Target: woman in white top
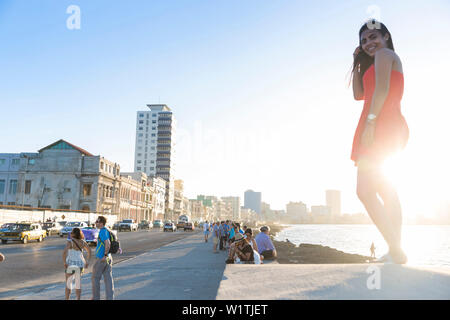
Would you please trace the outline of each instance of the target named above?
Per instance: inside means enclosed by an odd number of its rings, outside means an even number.
[[[245,231],[244,235],[245,235],[247,241],[248,241],[254,252],[254,263],[257,264],[262,264],[262,258],[258,252],[258,247],[256,242],[252,234],[252,230],[251,228],[247,228]]]
[[[71,290],[68,286],[68,280],[73,274],[73,268],[78,266],[79,270],[80,278],[82,273],[84,269],[88,267],[88,262],[91,257],[91,249],[84,239],[84,235],[79,228],[73,228],[71,235],[71,239],[68,240],[65,248],[63,253],[63,257],[64,265],[66,272],[66,285],[65,294],[66,300],[70,299]],[[81,287],[76,288],[76,292],[77,300],[80,300],[81,294]],[[83,255],[83,248],[88,254],[87,262]],[[71,270],[67,270],[69,266]]]

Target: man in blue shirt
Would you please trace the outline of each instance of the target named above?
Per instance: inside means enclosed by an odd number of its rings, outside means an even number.
[[[260,255],[263,256],[264,260],[267,260],[276,259],[277,255],[276,249],[275,248],[271,240],[269,235],[270,229],[268,226],[264,226],[260,228],[260,232],[255,238],[255,239]]]
[[[109,252],[110,246],[111,244],[109,231],[105,228],[106,222],[106,218],[102,216],[99,216],[96,221],[96,227],[100,230],[98,236],[97,243],[97,247],[95,253],[95,261],[93,266],[92,275],[92,288],[93,300],[100,300],[100,281],[103,275],[105,285],[106,299],[109,300],[114,300],[114,284],[112,274],[112,258]]]

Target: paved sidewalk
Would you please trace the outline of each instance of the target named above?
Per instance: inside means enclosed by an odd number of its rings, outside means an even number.
[[[368,264],[322,264],[312,265],[271,263],[260,265],[225,265],[226,250],[216,254],[212,253],[212,240],[205,244],[202,233],[198,233],[113,266],[113,272],[115,283],[115,300],[252,300],[349,299],[450,299],[450,268],[424,268],[396,265]],[[20,296],[18,300],[64,300],[64,274],[61,274],[61,283],[44,289],[37,293]],[[82,277],[82,300],[91,299],[91,288],[90,273]],[[374,270],[380,275],[379,290],[375,286],[371,291],[367,285],[369,278],[374,276]],[[101,287],[101,298],[104,299],[104,286],[102,282]],[[76,297],[74,292],[71,299]]]
[[[216,298],[218,288],[222,279],[225,266],[226,254],[225,250],[215,255],[212,251],[212,241],[204,242],[202,233],[197,233],[186,238],[174,242],[126,261],[113,265],[113,273],[115,289],[115,300],[212,300]],[[63,300],[65,296],[64,274],[61,274],[61,284],[43,290],[38,293],[30,294],[16,298],[16,300]],[[82,276],[82,300],[88,300],[92,298],[91,273]],[[103,280],[101,286],[101,299],[105,299]],[[75,291],[70,298],[75,300]]]

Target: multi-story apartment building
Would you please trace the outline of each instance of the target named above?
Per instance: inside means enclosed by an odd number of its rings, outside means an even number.
[[[18,184],[20,164],[21,159],[23,156],[23,154],[18,154],[4,153],[0,155],[0,205],[16,205],[18,188]]]
[[[341,192],[338,190],[326,190],[326,205],[330,207],[331,213],[332,218],[337,218],[341,216]]]
[[[160,177],[166,180],[165,215],[166,219],[174,219],[174,175],[175,165],[174,161],[175,153],[175,139],[176,121],[172,111],[167,105],[161,104],[148,104],[149,111],[137,111],[136,128],[135,155],[135,171],[144,172],[150,177]]]
[[[302,202],[289,202],[286,206],[286,210],[287,218],[293,223],[302,223],[309,222],[309,215],[307,209],[307,205]]]
[[[152,198],[153,210],[153,220],[164,220],[165,212],[165,204],[166,186],[166,182],[163,178],[157,177],[149,177],[149,184],[153,189],[154,194]]]
[[[151,218],[152,204],[152,189],[146,184],[147,176],[142,173],[121,174],[119,165],[100,156],[96,156],[64,140],[59,140],[54,143],[43,148],[36,153],[0,154],[0,200],[3,204],[30,207],[60,209],[69,211],[74,210],[114,214],[120,214],[122,218],[134,218],[138,221]]]
[[[230,196],[226,197],[223,197],[221,198],[227,205],[231,207],[232,212],[231,216],[231,220],[238,221],[241,217],[240,209],[241,207],[240,197],[237,197]]]

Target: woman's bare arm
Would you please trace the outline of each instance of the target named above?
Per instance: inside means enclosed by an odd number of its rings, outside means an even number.
[[[386,48],[378,50],[375,54],[375,60],[374,64],[375,70],[375,87],[371,103],[370,109],[370,113],[371,113],[377,116],[380,112],[388,95],[390,86],[390,78],[392,70],[392,66],[395,58],[393,52]]]

